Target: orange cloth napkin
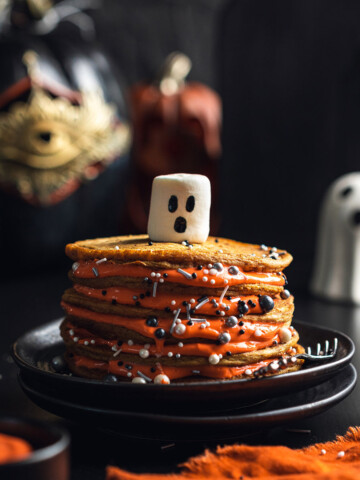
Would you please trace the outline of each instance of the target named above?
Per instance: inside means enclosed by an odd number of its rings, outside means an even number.
[[[318,444],[299,450],[295,450],[282,446],[255,446],[237,445],[221,447],[217,447],[216,452],[205,451],[202,455],[192,458],[182,466],[183,470],[178,474],[133,474],[112,466],[108,466],[106,480],[206,480],[214,479],[221,480],[245,480],[249,479],[264,480],[353,480],[360,479],[360,427],[351,427],[344,437],[338,436],[336,441]]]

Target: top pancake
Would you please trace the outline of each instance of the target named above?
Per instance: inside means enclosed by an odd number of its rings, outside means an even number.
[[[277,259],[270,258],[270,249],[264,250],[258,245],[244,243],[229,239],[217,237],[209,237],[205,243],[199,244],[193,244],[191,248],[180,243],[154,242],[149,246],[149,236],[144,234],[92,239],[79,241],[67,245],[65,250],[68,257],[75,261],[84,260],[98,260],[104,258],[120,263],[128,263],[136,261],[143,261],[146,265],[161,268],[177,268],[185,266],[195,266],[202,264],[221,262],[225,265],[235,265],[246,271],[253,271],[280,272],[292,262],[292,256],[284,250],[276,250],[279,255]]]

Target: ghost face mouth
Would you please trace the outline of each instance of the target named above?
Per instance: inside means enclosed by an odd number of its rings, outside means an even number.
[[[186,230],[187,226],[187,222],[185,218],[180,216],[178,217],[177,217],[174,223],[174,230],[178,233],[184,233]]]

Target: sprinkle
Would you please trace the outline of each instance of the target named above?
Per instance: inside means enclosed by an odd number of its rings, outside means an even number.
[[[262,258],[266,258],[268,256],[266,254],[262,254]]]
[[[229,274],[234,275],[240,274],[239,273],[239,268],[236,266],[230,266],[228,270]]]
[[[119,349],[113,354],[113,358],[114,357],[118,356],[121,352],[122,351],[121,348]]]
[[[119,250],[119,246],[115,246],[115,249],[118,250]]]
[[[181,319],[178,318],[176,321],[176,325],[177,324],[181,323]]]
[[[84,341],[84,345],[86,346],[89,345],[89,341]]]
[[[135,294],[133,297],[133,300],[138,300],[138,298]]]
[[[129,346],[135,345],[134,344],[133,340],[129,339],[131,340],[127,340],[129,341],[127,342]]]
[[[225,312],[224,311],[220,311],[220,314],[221,316],[225,316]]]
[[[192,275],[185,271],[180,268],[179,269],[178,267],[177,272],[181,273],[184,277],[188,279],[192,279]]]
[[[207,297],[203,298],[202,298],[200,302],[193,308],[196,310],[197,310],[203,306],[205,304],[209,302],[209,298]],[[206,278],[205,276],[204,278]]]
[[[260,248],[265,251],[269,250],[267,249],[269,248],[265,245],[264,244],[260,245]]]
[[[195,279],[197,278],[197,274],[195,273],[196,272],[192,273],[192,278]]]
[[[70,328],[69,333],[72,337],[74,334],[74,330],[72,329],[71,330]]]
[[[139,356],[143,359],[145,359],[149,357],[149,351],[147,349],[143,348],[144,349],[140,349],[139,354]]]
[[[90,342],[91,344],[95,344],[95,340],[93,338]]]
[[[224,284],[227,285],[228,284],[228,280],[226,279],[224,279]]]
[[[184,334],[186,330],[186,326],[185,325],[181,323],[181,324],[176,325],[175,329],[174,329],[176,334],[179,335],[180,335]]]
[[[254,333],[255,336],[257,337],[262,336],[262,331],[260,329],[256,329]]]
[[[213,365],[215,365],[219,363],[220,359],[219,355],[215,354],[211,354],[208,358],[209,363]]]
[[[219,248],[218,253],[223,253],[223,251],[224,250],[220,249]]]
[[[78,269],[80,265],[79,262],[74,262],[72,265],[72,271],[74,272]]]
[[[190,306],[188,303],[186,306],[187,319],[190,320],[191,320],[190,313]]]
[[[178,345],[178,347],[182,348],[183,347],[183,343],[181,342],[179,342]]]
[[[204,276],[202,280],[204,281],[202,282],[207,282],[208,281],[208,277]]]
[[[173,309],[173,314],[175,315],[177,311],[176,308],[174,311]]]
[[[169,448],[171,448],[175,446],[175,443],[171,443],[171,444],[161,446],[160,449],[163,450]]]
[[[163,374],[158,374],[154,379],[154,383],[157,384],[170,384],[170,380],[169,377]]]
[[[97,277],[99,276],[99,273],[96,267],[93,267],[92,270],[96,278]]]
[[[203,272],[205,275],[209,274],[209,270],[208,269],[204,269]]]
[[[73,340],[75,343],[78,342],[79,338],[77,337],[73,337]]]
[[[217,275],[218,271],[216,268],[212,268],[209,270],[209,274],[212,275]]]
[[[173,357],[173,352],[168,352],[167,356],[168,354],[168,357],[171,357],[169,358]]]
[[[222,302],[227,291],[229,287],[230,286],[226,286],[221,294],[219,298],[219,303],[223,303]]]
[[[338,451],[337,458],[341,458],[344,457],[345,453],[344,451],[340,451],[339,453]]]
[[[200,326],[201,329],[205,329],[206,328],[206,324],[202,323]]]
[[[170,328],[170,334],[172,334],[175,327],[176,321],[177,320],[179,315],[181,311],[181,309],[179,309],[175,312],[175,316],[173,320],[172,324]]]
[[[210,282],[211,284],[215,284],[215,280],[213,279],[211,279]]]
[[[156,277],[159,278],[161,277],[161,274],[160,273],[156,273]]]
[[[214,266],[212,264],[208,264],[208,268],[210,269]]]
[[[174,301],[173,299],[171,302],[171,305],[175,305],[176,303],[175,299]]]
[[[98,264],[98,265],[107,261],[107,258],[103,258],[101,259],[97,261],[96,260],[96,264]]]
[[[156,273],[155,272],[151,272],[151,275],[149,276],[154,277],[156,276]]]
[[[156,293],[158,282],[154,282],[153,286],[153,290],[152,295],[154,297],[156,297]]]
[[[130,372],[128,372],[127,375],[127,377],[132,377],[132,373]]]
[[[178,360],[181,356],[178,352],[175,356]]]
[[[275,371],[279,369],[279,364],[275,361],[269,364],[269,368],[273,371]]]
[[[270,256],[271,259],[273,259],[277,260],[279,258],[279,254],[275,253],[272,253]]]
[[[187,242],[186,241],[182,241],[181,243],[183,246],[187,246]]]
[[[274,252],[277,252],[277,248],[276,247],[272,247],[271,250],[272,254]]]
[[[213,267],[215,269],[219,272],[221,272],[222,271],[224,267],[223,267],[222,263],[218,262],[214,264]]]
[[[190,298],[190,303],[193,304],[195,303],[195,299],[193,297],[191,300]]]
[[[146,382],[143,378],[139,377],[134,377],[132,381],[132,383],[142,384],[146,384]]]
[[[200,371],[198,370],[193,370],[192,373],[195,374],[200,374]]]
[[[160,283],[164,283],[164,279],[162,278],[160,278],[159,281]]]
[[[322,449],[320,453],[321,455],[325,455],[327,453],[325,449]]]
[[[111,349],[113,350],[111,351],[117,351],[118,349],[116,345],[115,345],[114,346],[113,345]]]
[[[249,369],[246,369],[244,373],[246,373],[244,374],[250,376],[252,373],[253,372]]]

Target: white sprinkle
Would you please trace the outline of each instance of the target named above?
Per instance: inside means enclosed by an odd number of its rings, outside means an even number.
[[[180,324],[181,323],[181,319],[178,318],[176,321],[176,324]]]
[[[187,244],[187,242],[183,241],[180,243],[184,246],[188,245]]]
[[[169,358],[173,357],[173,352],[168,352],[167,356],[168,354],[168,357],[171,357]]]
[[[192,279],[192,275],[185,271],[180,268],[176,270],[178,271],[177,272],[181,273],[184,277],[188,279]]]
[[[174,330],[177,335],[181,335],[185,333],[186,329],[186,326],[185,325],[181,323],[181,324],[176,325],[175,329]]]
[[[209,274],[209,270],[208,269],[204,269],[203,272],[205,275]]]
[[[98,264],[98,265],[102,263],[107,261],[107,258],[103,258],[101,259],[97,261],[96,260],[96,264]]]
[[[132,375],[131,371],[130,373],[129,371],[127,374],[127,377],[131,377]]]
[[[202,307],[202,306],[210,301],[208,297],[205,298],[198,303],[194,308],[194,310],[197,310]]]
[[[98,271],[96,267],[93,267],[92,270],[96,278],[97,276],[98,278],[99,274]]]
[[[217,275],[218,271],[217,269],[213,268],[211,268],[209,272],[210,275]]]
[[[78,269],[80,265],[79,262],[74,262],[72,265],[72,271],[74,272]]]
[[[156,277],[159,278],[161,277],[161,274],[160,273],[156,273]]]
[[[162,278],[160,278],[159,281],[160,283],[164,283],[164,279]]]
[[[226,304],[222,303],[220,303],[220,306],[224,308],[226,307]]]
[[[281,343],[286,343],[290,341],[292,337],[292,334],[290,330],[286,327],[282,327],[279,331],[279,335]]]
[[[228,280],[226,279],[224,279],[224,284],[227,285],[228,284]]]
[[[322,449],[320,453],[321,455],[325,455],[327,453],[325,449]]]
[[[115,249],[118,250],[119,250],[119,246],[115,246]]]
[[[175,315],[177,311],[176,308],[174,311],[173,309],[173,314]]]
[[[246,373],[244,374],[250,376],[252,373],[253,372],[249,369],[246,369],[244,373]]]
[[[275,361],[269,364],[269,368],[273,371],[275,371],[279,369],[279,366],[278,362]]]
[[[132,383],[145,384],[146,384],[146,380],[140,377],[135,377],[132,379]]]
[[[175,315],[172,323],[170,329],[170,334],[172,334],[176,324],[176,322],[181,311],[181,309],[179,309],[173,312],[176,312],[174,313]]]
[[[150,344],[148,343],[144,345],[144,347],[145,349],[149,349],[150,348]]]
[[[133,297],[134,302],[135,301],[139,299],[138,298],[135,294]]]
[[[211,279],[210,282],[211,284],[215,284],[215,280],[213,279]]]
[[[267,256],[268,255],[264,254],[263,253],[262,258],[266,258]]]
[[[219,355],[215,354],[211,354],[208,358],[209,363],[213,365],[215,365],[219,363],[220,359]]]
[[[208,268],[210,269],[214,266],[212,264],[208,264]]]
[[[73,340],[75,343],[78,342],[79,338],[77,337],[73,337]]]
[[[256,329],[254,333],[255,336],[258,337],[262,336],[262,331],[260,329]]]
[[[292,356],[290,360],[291,362],[292,363],[296,363],[297,362],[297,358],[293,356],[293,358]]]
[[[134,345],[133,339],[132,341],[131,339],[127,341],[128,345],[130,346]]]
[[[121,352],[122,351],[120,347],[113,355],[113,357],[114,357],[118,356]]]
[[[71,330],[70,328],[69,333],[72,337],[74,334],[74,330],[72,329]]]
[[[143,359],[145,359],[149,357],[149,351],[147,349],[143,348],[144,349],[140,349],[139,354],[139,356]]]
[[[118,349],[116,345],[115,345],[111,347],[112,351],[117,351]]]
[[[171,305],[175,305],[176,303],[175,299],[174,301],[173,299],[171,302]]]
[[[219,248],[218,253],[223,253],[223,251],[224,250],[220,249]]]
[[[181,342],[179,342],[178,345],[178,347],[182,348],[183,347],[183,343]]]
[[[150,378],[140,371],[137,371],[137,374],[146,381],[149,382],[151,382],[151,378]]]
[[[90,342],[91,344],[95,344],[95,340],[93,338]]]
[[[341,458],[344,457],[345,453],[344,451],[339,451],[337,455],[337,458]]]
[[[221,294],[219,298],[219,303],[223,303],[222,302],[227,291],[229,287],[230,286],[226,286]]]
[[[223,357],[223,356],[224,355],[220,354],[218,355],[221,360]]]
[[[209,327],[210,326],[210,322],[206,321],[205,322],[206,326]]]
[[[263,244],[259,247],[263,250],[266,250],[267,252],[268,248],[266,245]]]
[[[157,384],[170,384],[170,380],[169,377],[163,374],[158,374],[154,379],[154,383]]]
[[[208,280],[209,279],[205,276],[202,278],[203,282],[207,282]]]
[[[225,312],[223,311],[221,311],[220,314],[220,316],[225,316]]]
[[[84,345],[86,346],[89,345],[89,341],[85,340],[87,341],[84,341]]]
[[[176,359],[178,359],[182,356],[178,353],[175,355]]]
[[[193,304],[195,303],[195,299],[193,297],[191,300],[190,298],[190,303]]]
[[[156,297],[156,293],[158,282],[154,282],[153,285],[153,289],[152,296],[155,297]]]
[[[206,328],[206,324],[202,323],[200,326],[201,329],[205,329]]]
[[[195,374],[200,374],[200,370],[193,370],[192,373]]]
[[[273,252],[277,252],[277,248],[276,247],[272,247],[271,250]]]
[[[151,275],[149,276],[154,277],[156,276],[155,272],[151,272]]]

